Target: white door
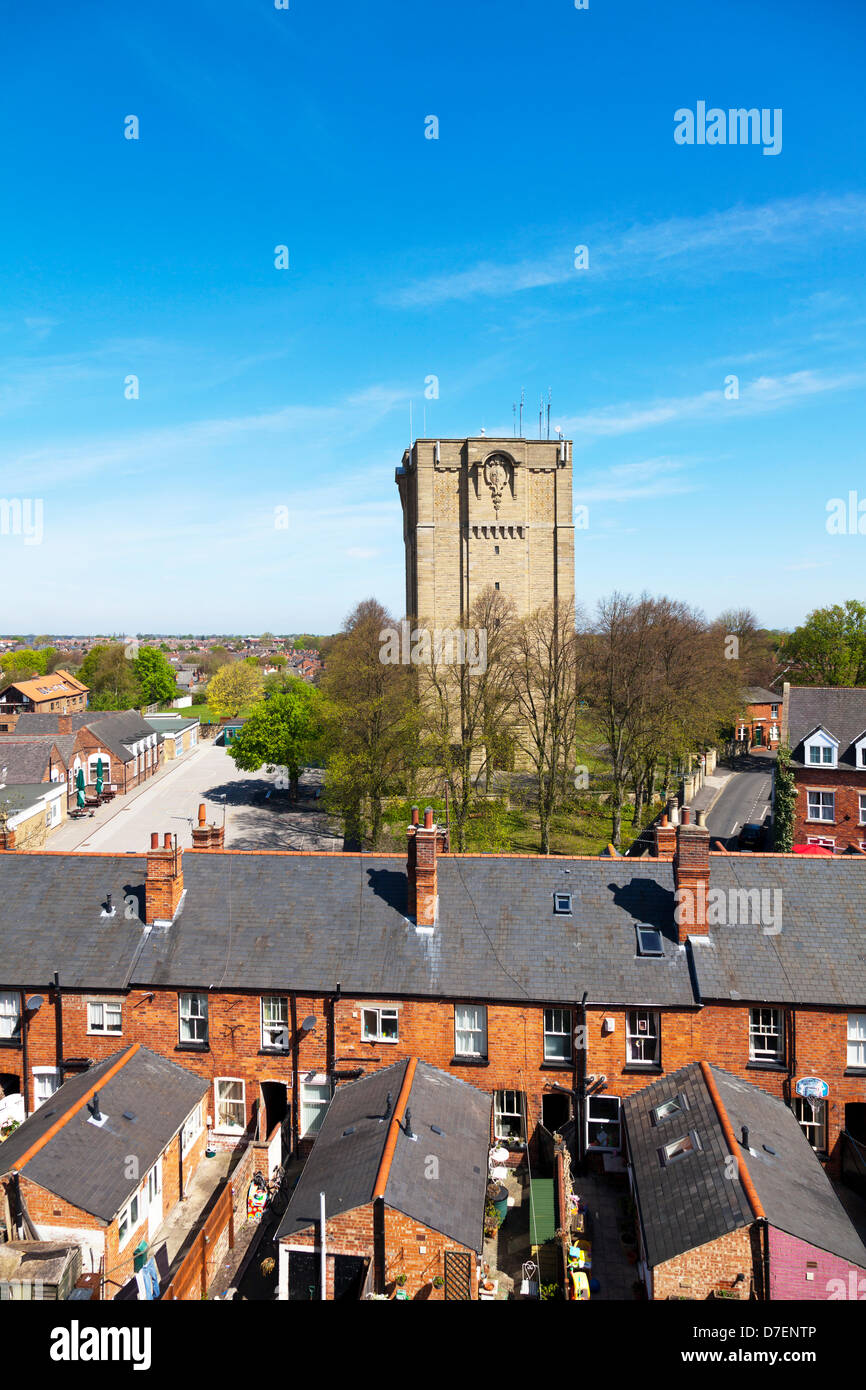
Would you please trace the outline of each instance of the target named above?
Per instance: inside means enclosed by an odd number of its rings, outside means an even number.
[[[160,1158],[148,1174],[147,1185],[148,1215],[148,1240],[152,1239],[162,1220],[163,1213],[162,1192],[162,1159]]]

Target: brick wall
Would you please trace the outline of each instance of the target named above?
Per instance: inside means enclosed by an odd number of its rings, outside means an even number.
[[[394,1293],[399,1286],[413,1300],[444,1300],[444,1289],[433,1288],[433,1279],[444,1274],[444,1255],[446,1250],[465,1251],[465,1247],[387,1205],[384,1209],[385,1257],[385,1293]],[[366,1257],[374,1261],[374,1211],[372,1202],[327,1219],[328,1282],[327,1296],[332,1299],[334,1290],[334,1256],[339,1255]],[[319,1250],[319,1226],[312,1226],[289,1237],[286,1244]],[[476,1252],[471,1251],[472,1280],[472,1298],[477,1296]],[[406,1281],[401,1287],[396,1281],[400,1274],[406,1274]]]
[[[752,1240],[752,1227],[745,1227],[681,1254],[653,1269],[653,1300],[664,1300],[670,1298],[706,1299],[716,1289],[732,1290],[737,1274],[744,1273],[744,1281],[737,1287],[743,1300],[748,1299],[752,1278],[760,1285],[761,1272],[759,1259],[756,1265],[757,1242]]]
[[[815,838],[834,840],[837,852],[866,843],[866,826],[860,826],[859,794],[866,794],[866,775],[851,770],[815,768],[794,769],[797,793],[794,820],[794,844],[804,844]],[[833,821],[808,819],[808,790],[831,791],[835,794]]]

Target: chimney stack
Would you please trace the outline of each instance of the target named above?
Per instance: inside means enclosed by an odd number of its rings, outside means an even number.
[[[682,945],[689,936],[708,935],[707,914],[707,895],[709,887],[709,833],[705,826],[689,824],[688,808],[683,808],[683,821],[676,830],[676,851],[673,863],[675,887],[675,918],[678,942]]]
[[[445,830],[434,824],[432,808],[425,808],[423,826],[418,821],[418,807],[412,807],[412,822],[408,828],[407,861],[408,892],[407,897],[407,915],[414,920],[418,931],[432,932],[438,912],[437,866],[437,855],[445,850],[446,843]]]
[[[198,825],[192,828],[193,849],[214,851],[223,849],[225,831],[223,826],[207,825],[206,820],[206,808],[205,803],[200,803],[198,811]]]
[[[16,848],[16,830],[7,828],[0,831],[0,852],[7,851],[14,851]]]
[[[665,811],[656,827],[655,838],[655,857],[672,858],[676,848],[676,827],[669,822],[669,815]]]
[[[151,836],[151,848],[147,854],[147,865],[145,889],[145,919],[148,924],[171,922],[176,914],[183,891],[182,851],[172,845],[172,838],[169,833],[165,833],[163,847],[159,849],[159,835],[155,831]]]
[[[57,731],[58,735],[71,735],[73,731],[72,728],[72,720],[71,715],[66,713],[57,716]]]

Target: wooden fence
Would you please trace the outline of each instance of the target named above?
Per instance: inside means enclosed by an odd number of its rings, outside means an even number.
[[[229,1181],[223,1188],[215,1204],[170,1283],[161,1296],[162,1301],[193,1300],[204,1298],[215,1273],[218,1262],[217,1247],[223,1233],[228,1229],[228,1249],[234,1248],[234,1185]]]

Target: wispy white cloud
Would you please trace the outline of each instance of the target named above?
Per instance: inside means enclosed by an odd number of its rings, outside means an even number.
[[[644,403],[628,402],[562,420],[563,430],[578,441],[613,437],[687,420],[714,418],[734,420],[744,415],[750,416],[779,409],[805,398],[861,386],[866,382],[866,367],[839,373],[803,370],[778,376],[764,375],[739,385],[739,399],[727,399],[723,387],[687,396],[657,399]]]
[[[574,487],[575,503],[579,505],[600,502],[620,502],[681,494],[696,490],[696,483],[683,476],[687,463],[666,457],[659,457],[626,464],[616,465],[580,480]]]
[[[541,257],[505,264],[486,259],[458,271],[419,279],[384,296],[387,302],[403,308],[424,308],[454,300],[505,296],[536,288],[605,277],[638,278],[675,272],[716,277],[765,259],[769,247],[779,256],[806,253],[814,257],[817,243],[845,237],[861,238],[866,230],[866,195],[852,194],[840,196],[798,197],[752,207],[735,207],[694,217],[675,217],[619,230],[599,227],[575,230],[573,242],[589,246],[590,267],[576,271],[572,244],[561,244]]]

